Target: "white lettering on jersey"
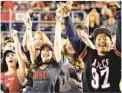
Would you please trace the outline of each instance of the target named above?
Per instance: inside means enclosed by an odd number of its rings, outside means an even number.
[[[108,63],[109,60],[108,59],[104,59],[100,62],[97,62],[97,59],[94,59],[94,62],[92,64],[92,70],[91,68],[92,73],[92,77],[91,84],[94,89],[97,89],[101,86],[102,89],[106,89],[106,88],[110,87],[110,83],[108,82],[109,74],[109,66],[108,68],[109,62]],[[101,76],[102,78],[104,75],[105,77],[102,84],[99,84],[99,80]],[[100,71],[100,75],[98,74],[97,69],[101,70]]]

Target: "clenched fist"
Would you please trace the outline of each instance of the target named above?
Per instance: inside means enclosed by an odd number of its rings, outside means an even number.
[[[63,16],[65,17],[69,16],[71,11],[73,2],[69,1],[71,2],[68,2],[65,4],[61,6],[61,8],[63,12]]]

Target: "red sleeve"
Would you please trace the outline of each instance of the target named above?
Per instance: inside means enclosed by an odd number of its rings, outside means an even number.
[[[85,47],[81,53],[80,56],[82,59],[86,56],[87,52],[87,46],[85,46]]]
[[[121,57],[121,52],[117,50],[116,46],[114,49],[115,54],[120,57]]]

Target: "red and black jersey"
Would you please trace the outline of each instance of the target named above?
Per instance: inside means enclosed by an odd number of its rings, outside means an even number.
[[[115,50],[111,50],[106,56],[100,56],[98,55],[96,50],[93,50],[89,48],[87,48],[87,54],[84,58],[84,61],[88,62],[86,64],[86,70],[84,74],[83,87],[84,91],[97,92],[120,92],[119,88],[119,84],[121,76],[121,57],[120,59],[119,55],[116,55],[116,51]]]
[[[119,88],[119,84],[121,76],[121,57],[120,57],[121,55],[119,51],[121,51],[121,14],[119,11],[117,14],[117,21],[116,38],[116,48],[113,50],[109,51],[106,55],[107,56],[99,56],[97,52],[97,50],[89,49],[91,48],[86,47],[85,43],[81,40],[77,33],[76,29],[72,21],[72,18],[70,16],[66,17],[65,18],[64,22],[67,34],[68,34],[68,37],[76,53],[82,57],[85,63],[86,68],[85,69],[83,81],[83,88],[84,92],[106,92],[104,93],[111,92],[120,92]]]

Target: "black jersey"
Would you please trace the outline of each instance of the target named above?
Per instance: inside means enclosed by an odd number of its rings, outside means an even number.
[[[103,92],[107,93],[108,92],[114,92],[112,93],[120,92],[119,88],[119,84],[121,76],[121,56],[120,52],[121,50],[121,18],[121,14],[122,13],[118,12],[118,21],[116,33],[116,47],[117,49],[112,50],[109,52],[108,52],[106,56],[99,56],[97,52],[97,50],[94,50],[86,47],[85,43],[81,40],[77,33],[76,29],[72,21],[72,18],[70,16],[66,17],[65,18],[64,22],[66,30],[67,33],[70,41],[76,53],[79,55],[81,54],[81,55],[83,59],[86,64],[84,65],[86,66],[84,75],[83,76],[83,88],[84,92]]]
[[[83,87],[85,93],[85,91],[89,92],[87,91],[94,92],[120,92],[119,88],[119,84],[121,76],[121,58],[118,56],[117,55],[115,50],[111,50],[106,56],[100,56],[98,55],[96,50],[93,50],[89,48],[87,48],[87,54],[84,59],[87,63],[86,64],[86,70],[84,74]]]

